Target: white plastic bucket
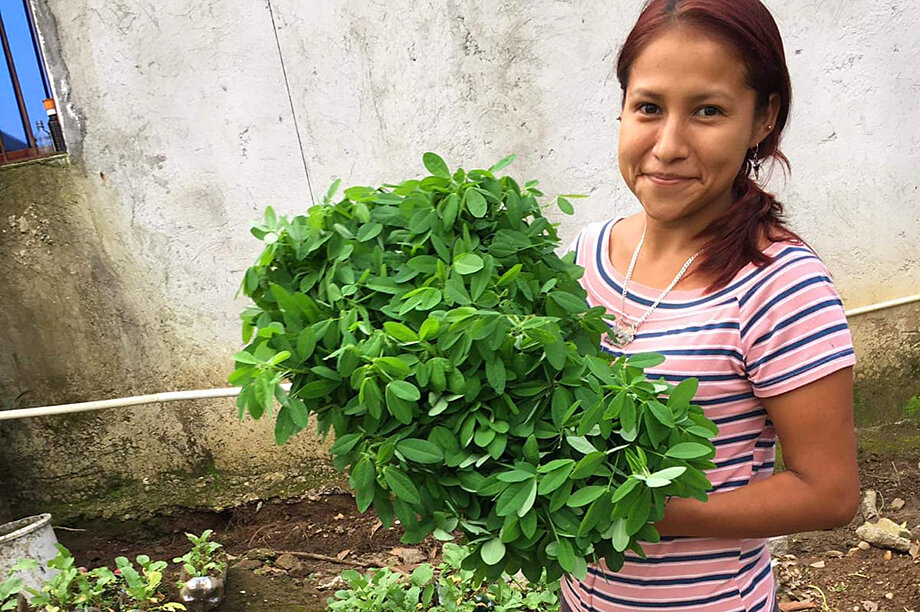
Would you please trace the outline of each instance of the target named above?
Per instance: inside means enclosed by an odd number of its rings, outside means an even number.
[[[48,513],[25,518],[0,525],[0,581],[6,578],[8,571],[22,558],[32,559],[41,565],[38,569],[20,572],[18,575],[24,580],[25,586],[37,589],[57,571],[47,569],[47,562],[57,556],[58,552],[55,546],[57,540],[50,522],[52,517]]]

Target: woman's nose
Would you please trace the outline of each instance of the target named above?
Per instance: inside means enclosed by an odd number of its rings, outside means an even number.
[[[680,117],[671,115],[662,122],[652,152],[658,159],[665,163],[684,158],[688,153],[688,149],[687,136],[685,132],[685,124]]]

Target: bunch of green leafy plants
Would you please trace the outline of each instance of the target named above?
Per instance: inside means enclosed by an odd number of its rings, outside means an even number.
[[[382,611],[397,612],[416,612],[420,609],[430,612],[476,612],[483,608],[496,612],[529,611],[553,612],[559,609],[559,581],[547,582],[545,572],[539,580],[524,586],[506,574],[486,588],[478,588],[474,585],[473,572],[461,569],[463,560],[469,556],[469,549],[447,542],[443,548],[443,560],[436,568],[429,564],[420,565],[408,576],[399,572],[384,568],[363,574],[349,569],[341,574],[348,587],[339,590],[328,601],[328,608],[334,612]]]
[[[6,612],[15,610],[19,607],[20,599],[20,593],[24,591],[24,582],[22,578],[16,575],[20,572],[35,569],[39,566],[37,563],[29,559],[24,559],[19,561],[12,567],[8,571],[2,582],[0,582],[0,611]]]
[[[226,567],[226,561],[218,557],[218,553],[222,548],[222,544],[209,540],[213,534],[213,530],[207,529],[199,536],[186,532],[186,536],[192,544],[192,549],[183,556],[174,558],[172,562],[180,564],[187,578],[214,576],[220,576]],[[182,588],[184,583],[180,582],[177,587]]]
[[[544,216],[536,180],[523,183],[495,174],[513,160],[511,155],[487,170],[451,171],[439,156],[427,152],[422,159],[431,176],[376,187],[352,186],[336,199],[337,181],[322,203],[289,220],[269,208],[252,233],[265,244],[260,257],[245,273],[241,289],[255,304],[242,312],[244,349],[236,354],[231,383],[243,386],[237,401],[240,417],[273,415],[278,444],[305,427],[314,414],[320,433],[334,432],[334,464],[347,470],[361,512],[373,506],[385,525],[399,517],[406,542],[416,542],[431,534],[448,541],[458,529],[472,546],[464,565],[479,579],[523,572],[529,580],[538,580],[545,567],[551,580],[567,572],[584,578],[588,561],[603,557],[613,570],[622,566],[626,549],[642,555],[641,542],[659,539],[652,523],[661,518],[667,496],[705,498],[710,485],[702,470],[712,467],[714,426],[692,402],[698,382],[691,378],[676,385],[647,379],[643,369],[663,363],[661,355],[641,354],[614,360],[599,349],[600,337],[608,328],[603,307],[589,308],[572,253],[560,259],[557,228]],[[567,197],[555,199],[563,212],[573,212]]]
[[[47,563],[48,568],[56,572],[37,589],[24,587],[21,579],[14,574],[39,567],[34,560],[21,560],[12,568],[9,578],[0,585],[0,610],[16,610],[16,596],[21,592],[31,594],[31,599],[27,609],[42,612],[100,611],[109,612],[116,610],[142,610],[152,612],[178,612],[186,609],[182,604],[167,602],[161,588],[163,572],[167,564],[163,561],[152,561],[145,555],[139,555],[136,560],[142,571],[137,570],[126,557],[115,558],[116,570],[101,567],[90,570],[76,566],[74,558],[66,547],[57,543],[58,555]]]
[[[130,560],[123,556],[115,558],[115,562],[128,609],[162,612],[172,612],[186,609],[184,605],[174,602],[166,602],[163,590],[163,573],[168,564],[164,561],[153,561],[146,555],[137,555],[136,560],[139,571]]]
[[[107,568],[98,568],[91,571],[76,567],[74,559],[64,545],[56,544],[58,555],[47,563],[48,568],[57,571],[38,589],[25,588],[25,591],[31,594],[30,609],[51,612],[90,609],[111,610],[115,609],[118,594],[115,574]],[[19,565],[24,569],[39,567],[34,561],[21,561]]]

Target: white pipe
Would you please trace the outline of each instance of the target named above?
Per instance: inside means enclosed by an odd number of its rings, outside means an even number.
[[[853,309],[845,311],[847,317],[855,316],[888,308],[920,301],[920,294],[915,294],[917,295],[908,296]]]
[[[93,411],[102,409],[177,401],[233,397],[240,393],[241,387],[223,388],[187,391],[169,392],[104,400],[49,406],[0,411],[0,421],[22,418],[55,415]],[[286,383],[281,386],[286,390],[290,389],[290,383]]]
[[[60,405],[0,411],[0,421],[23,418],[92,411],[101,409],[177,401],[231,397],[238,395],[240,391],[240,387],[224,388],[160,393],[156,394]],[[920,294],[917,294],[844,311],[847,318],[915,302],[920,302]],[[290,383],[282,385],[287,391],[290,387]]]

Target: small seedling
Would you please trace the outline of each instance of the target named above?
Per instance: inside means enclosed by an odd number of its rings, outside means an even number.
[[[188,578],[203,577],[222,574],[226,566],[226,562],[217,558],[216,553],[223,547],[220,543],[209,541],[214,532],[208,528],[199,536],[186,532],[186,536],[193,545],[192,549],[183,556],[174,558],[172,562],[180,564]],[[178,586],[182,587],[181,581]]]

